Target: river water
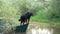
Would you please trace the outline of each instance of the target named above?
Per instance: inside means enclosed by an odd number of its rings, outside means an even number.
[[[55,27],[56,26],[52,26],[52,24],[43,23],[41,24],[37,23],[39,24],[32,23],[34,24],[29,24],[29,25],[26,32],[20,33],[8,33],[11,34],[60,34],[60,27],[58,27],[59,25]],[[0,33],[0,34],[4,34],[2,33]]]
[[[33,25],[33,24],[28,27],[26,34],[60,34],[60,27],[57,27],[60,25],[56,26],[57,25],[51,26],[54,24],[43,23],[41,24],[37,24]],[[30,28],[30,29],[29,30],[29,28]]]
[[[32,29],[26,33],[29,34],[27,33],[31,34],[53,34],[53,29],[49,30],[50,29],[44,29],[38,28],[40,29]]]

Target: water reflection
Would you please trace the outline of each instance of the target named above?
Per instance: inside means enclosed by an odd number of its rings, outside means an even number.
[[[12,32],[13,33],[9,32],[8,34],[60,34],[60,27],[58,27],[59,25],[58,26],[54,26],[48,25],[48,27],[46,23],[46,25],[44,24],[31,24],[30,26],[29,24],[27,31],[22,33],[18,32],[20,33]],[[0,25],[0,29],[3,29],[1,30],[0,30],[0,34],[5,34],[4,31],[4,30]]]
[[[14,33],[17,34],[26,34],[26,32],[21,32],[23,33]]]
[[[54,28],[54,33],[52,34],[60,34],[60,28]]]
[[[48,30],[50,29],[44,29],[38,28],[40,29],[32,29],[26,33],[29,34],[29,33],[32,34],[53,34],[53,29]]]

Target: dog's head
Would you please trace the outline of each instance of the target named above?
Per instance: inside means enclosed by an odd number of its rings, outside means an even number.
[[[29,15],[29,16],[33,16],[33,14],[34,13],[30,12],[25,13]]]

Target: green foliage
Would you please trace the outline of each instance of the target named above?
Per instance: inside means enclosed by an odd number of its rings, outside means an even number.
[[[59,1],[55,0],[49,1],[45,0],[47,1],[43,0],[35,0],[37,1],[33,0],[29,1],[30,0],[10,0],[8,3],[1,0],[0,2],[0,6],[2,6],[2,8],[0,8],[0,17],[5,17],[5,21],[11,23],[13,22],[14,24],[14,22],[17,23],[19,18],[21,14],[23,14],[28,11],[30,11],[34,13],[35,15],[36,16],[31,19],[39,21],[43,20],[42,21],[46,19],[53,19],[59,17],[60,17],[59,13],[60,15],[60,9],[59,11],[60,7],[59,9],[60,5],[59,7]],[[3,7],[4,7],[4,8],[3,9]]]
[[[11,24],[17,24],[17,25],[19,24],[19,21],[18,20],[20,18],[21,14],[24,14],[25,12],[30,11],[33,12],[34,16],[31,18],[31,21],[39,21],[40,22],[40,21],[46,22],[46,21],[49,21],[50,20],[50,21],[55,21],[56,22],[56,21],[59,22],[60,21],[60,1],[59,0],[48,0],[48,1],[47,0],[10,0],[10,1],[4,1],[2,0],[0,1],[0,17],[3,17],[0,19],[0,23],[5,22],[6,23],[0,24],[3,25],[3,24],[9,23],[11,25]],[[4,18],[3,18],[4,17]]]

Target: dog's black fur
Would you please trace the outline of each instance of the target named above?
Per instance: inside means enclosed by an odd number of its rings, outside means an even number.
[[[21,21],[21,25],[22,24],[26,23],[24,22],[29,23],[31,16],[33,16],[33,13],[32,12],[28,12],[26,13],[20,17],[19,21]]]

